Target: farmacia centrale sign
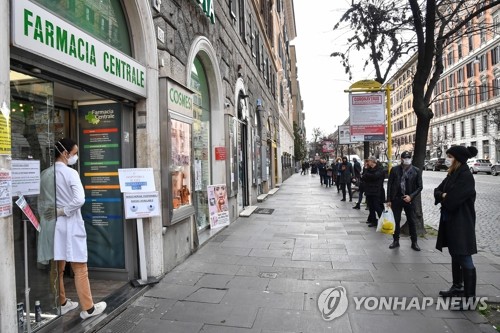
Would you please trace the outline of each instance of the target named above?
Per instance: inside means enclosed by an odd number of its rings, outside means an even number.
[[[24,49],[93,77],[99,78],[111,84],[115,85],[142,96],[146,97],[146,68],[128,56],[100,41],[34,3],[26,0],[17,0],[13,2],[13,16],[12,41],[15,46]]]

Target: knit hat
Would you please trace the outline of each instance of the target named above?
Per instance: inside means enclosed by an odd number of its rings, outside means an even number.
[[[478,151],[476,147],[470,146],[466,148],[467,147],[461,146],[451,146],[446,152],[446,154],[452,155],[456,160],[463,164],[467,162],[468,159],[473,157],[477,155]]]

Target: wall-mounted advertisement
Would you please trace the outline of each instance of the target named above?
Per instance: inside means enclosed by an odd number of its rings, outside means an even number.
[[[352,144],[351,139],[350,141],[351,136],[350,125],[342,125],[338,127],[339,144]]]
[[[324,140],[322,143],[322,152],[326,153],[330,153],[335,151],[334,146],[334,145],[333,141],[329,140]]]
[[[209,204],[210,224],[211,229],[219,228],[220,227],[229,225],[228,199],[227,195],[226,184],[218,184],[216,185],[209,185],[207,188]]]
[[[350,138],[351,142],[371,141],[385,141],[385,97],[383,92],[379,93],[363,93],[349,94],[350,127]]]

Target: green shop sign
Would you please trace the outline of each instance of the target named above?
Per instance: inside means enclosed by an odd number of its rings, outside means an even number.
[[[212,24],[216,23],[215,22],[214,5],[214,0],[194,0],[200,7],[203,11],[207,17],[209,17]]]
[[[78,71],[100,79],[144,97],[146,96],[146,68],[136,61],[128,56],[98,40],[39,6],[27,0],[17,0],[12,2],[13,10],[12,44],[17,47],[29,51]]]
[[[191,118],[193,117],[193,92],[179,84],[171,80],[167,80],[167,88],[168,110],[174,111]]]

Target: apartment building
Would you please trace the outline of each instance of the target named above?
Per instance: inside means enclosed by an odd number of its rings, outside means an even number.
[[[500,157],[500,141],[498,119],[500,105],[500,10],[497,6],[486,11],[458,32],[456,38],[444,51],[443,59],[445,68],[435,89],[432,107],[435,116],[431,121],[428,144],[428,157],[438,157],[443,155],[447,148],[453,145],[475,146],[478,150],[478,157],[498,161]]]

